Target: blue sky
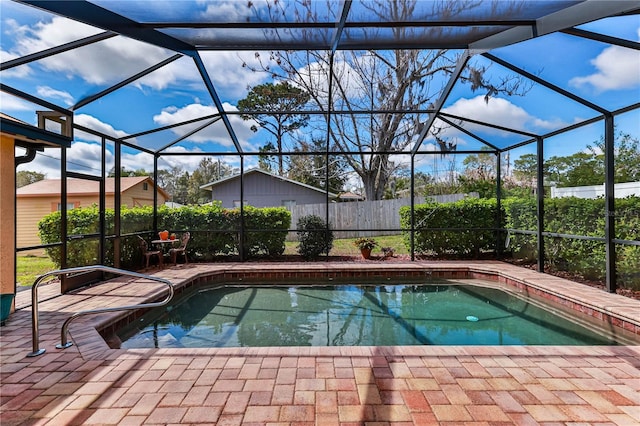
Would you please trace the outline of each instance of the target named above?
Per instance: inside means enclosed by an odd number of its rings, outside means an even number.
[[[605,108],[612,110],[640,101],[640,55],[638,51],[609,45],[564,34],[552,34],[496,50],[491,53]],[[169,51],[121,37],[116,37],[99,43],[5,71],[0,74],[3,83],[62,106],[67,107],[173,55]],[[118,137],[217,112],[202,83],[193,62],[187,58],[183,58],[136,82],[78,110],[74,118],[77,123]],[[444,111],[536,133],[545,133],[571,123],[595,116],[595,112],[541,86],[533,86],[525,96],[498,96],[485,103],[483,93],[470,91],[468,86],[457,84],[445,105]],[[91,27],[5,0],[0,0],[1,37],[0,55],[2,62],[100,32]],[[267,75],[253,72],[242,64],[256,64],[255,52],[203,52],[202,57],[225,108],[235,111],[237,102],[247,94],[248,88],[271,80]],[[584,149],[585,145],[599,139],[603,128],[597,125],[553,138],[545,148],[548,155],[567,155]],[[176,151],[235,150],[221,122],[210,129],[179,144]],[[640,41],[640,17],[630,16],[585,24],[579,28],[635,41]],[[87,135],[77,134],[70,156],[76,164],[84,164],[83,172],[94,173],[99,163],[95,141]],[[0,111],[35,125],[35,106],[2,93],[0,99]],[[251,123],[231,115],[230,120],[245,151],[255,151],[264,143],[266,135],[250,131]],[[50,158],[59,154],[48,152],[20,169],[41,171],[51,178],[59,176],[59,164]],[[161,146],[185,133],[187,129],[176,129],[135,141],[143,146]],[[152,170],[153,157],[126,151],[122,163],[127,168]],[[640,117],[637,111],[619,117],[617,128],[640,138]],[[196,156],[168,157],[160,163],[160,167],[179,166],[192,171],[202,157]],[[510,73],[482,57],[473,57],[471,62],[487,69],[494,82]],[[489,129],[469,126],[480,135],[499,144],[521,140]],[[478,143],[463,135],[449,130],[447,136],[458,141],[459,149],[477,149]],[[217,15],[225,5],[227,13],[241,13],[237,2],[217,2]],[[212,3],[198,0],[193,5],[204,17]],[[433,146],[433,139],[427,139],[422,147],[429,149]],[[520,149],[519,153],[534,152],[534,146]],[[228,159],[230,165],[237,165],[238,156]],[[434,163],[427,159],[425,168]]]

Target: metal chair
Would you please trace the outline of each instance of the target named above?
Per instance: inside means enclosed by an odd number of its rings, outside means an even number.
[[[163,264],[163,254],[161,250],[149,250],[147,242],[141,237],[138,235],[140,248],[142,253],[146,260],[146,268],[149,268],[150,258],[153,256],[157,256],[159,265],[161,268]]]
[[[181,243],[179,247],[170,249],[169,253],[171,260],[174,264],[174,266],[177,265],[177,255],[184,255],[185,265],[188,261],[186,250],[187,244],[190,238],[190,232],[184,232],[181,237]]]

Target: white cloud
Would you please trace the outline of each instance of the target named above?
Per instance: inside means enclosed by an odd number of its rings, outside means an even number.
[[[169,57],[171,53],[161,48],[123,37],[119,36],[104,41],[48,57],[37,62],[50,71],[62,72],[70,78],[76,76],[91,84],[100,85],[113,84],[131,76]],[[11,52],[6,52],[2,55],[17,57],[41,51],[101,32],[101,30],[79,22],[60,17],[54,17],[51,21],[37,23],[31,27],[14,25],[14,35],[16,43]],[[174,65],[173,67],[163,67],[144,80],[144,84],[156,89],[163,89],[169,84],[176,81],[183,72]]]
[[[153,117],[154,122],[160,126],[164,126],[190,120],[196,118],[218,113],[216,107],[199,104],[190,104],[181,108],[173,106],[165,108],[161,113]],[[188,140],[197,143],[214,142],[226,147],[232,147],[233,143],[221,119],[219,121],[189,137]],[[243,120],[237,115],[230,115],[229,120],[240,143],[245,146],[251,147],[248,143],[248,139],[254,135],[250,128],[252,122]],[[202,121],[191,125],[177,127],[171,130],[178,136],[182,136],[206,122]],[[237,108],[225,102],[222,107],[227,111],[237,111]]]
[[[100,176],[101,170],[101,145],[94,143],[74,142],[67,151],[67,169],[69,170],[96,176]],[[53,148],[45,148],[44,152],[38,152],[34,160],[18,167],[18,170],[36,171],[45,174],[47,179],[60,178],[61,168],[61,150]],[[107,151],[107,164],[112,163],[112,154]]]
[[[2,71],[3,78],[13,77],[18,78],[26,78],[31,72],[31,68],[27,65],[22,65],[7,69]],[[21,57],[21,55],[3,50],[0,49],[0,62],[7,62]]]
[[[255,2],[243,2],[235,0],[227,1],[218,1],[214,2],[202,0],[197,0],[197,3],[205,6],[205,10],[200,14],[203,18],[215,21],[224,20],[228,22],[243,22],[250,18],[253,12],[249,6],[248,8],[248,3],[252,3],[255,7]]]
[[[175,146],[167,149],[167,153],[179,153],[177,154],[187,153],[196,155],[179,155],[173,156],[169,154],[160,157],[158,163],[158,170],[169,170],[173,167],[178,167],[185,171],[192,172],[198,168],[199,164],[207,155],[197,155],[202,152],[198,149],[192,149],[188,150],[184,147],[180,146]],[[221,162],[232,168],[239,168],[240,157],[236,155],[231,155],[220,158]],[[131,156],[131,160],[136,164],[147,164],[148,159],[144,158],[144,163],[138,162],[143,157],[136,154],[135,157]],[[249,168],[253,165],[251,157],[245,159],[245,169]],[[151,162],[149,169],[150,171],[154,165]],[[126,158],[123,155],[123,164]]]
[[[592,86],[596,91],[600,92],[610,90],[628,89],[640,85],[640,54],[637,50],[616,46],[612,46],[605,49],[595,58],[591,60],[591,64],[598,70],[592,74],[571,79],[569,83],[575,87]]]
[[[67,105],[71,106],[75,102],[71,94],[65,91],[60,91],[47,86],[37,86],[37,94],[43,98],[48,98],[52,100],[56,99],[60,99]]]
[[[259,60],[254,52],[216,51],[205,51],[200,53],[211,80],[219,94],[223,93],[230,97],[244,97],[250,87],[263,83],[270,77],[267,73],[258,71],[252,71],[253,68],[259,69]],[[269,52],[263,52],[259,54],[263,57],[268,57]]]
[[[471,99],[461,98],[449,107],[442,109],[443,112],[458,116],[471,118],[475,120],[522,131],[533,132],[540,130],[549,130],[559,128],[567,124],[558,119],[550,121],[541,119],[533,116],[520,107],[503,98],[492,98],[486,103],[483,95]],[[464,127],[471,132],[477,131],[500,136],[507,136],[511,133],[489,127],[467,123]],[[446,137],[451,137],[462,134],[455,129],[449,128],[444,131]],[[436,119],[435,127],[449,127],[446,123]]]
[[[109,136],[116,138],[121,138],[126,136],[129,134],[124,131],[115,129],[112,125],[105,123],[98,119],[90,115],[84,114],[79,114],[74,116],[74,123],[97,131]],[[86,141],[100,142],[102,138],[89,133],[76,130],[74,133],[74,138]]]
[[[34,121],[35,119],[35,113],[36,107],[35,105],[16,97],[8,94],[4,92],[0,92],[0,110],[5,113],[21,111],[34,111]]]

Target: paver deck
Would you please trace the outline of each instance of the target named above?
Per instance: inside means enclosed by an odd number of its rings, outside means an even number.
[[[640,425],[640,346],[502,346],[307,347],[111,350],[93,327],[107,317],[107,313],[83,318],[71,324],[70,335],[76,345],[63,350],[56,349],[63,321],[74,311],[99,306],[116,306],[144,300],[162,290],[160,285],[139,280],[123,286],[123,279],[118,279],[39,302],[40,346],[47,351],[39,357],[26,357],[32,349],[30,307],[15,311],[0,330],[0,424],[90,425],[95,424],[336,425]],[[634,324],[640,324],[640,302],[499,262],[483,262],[476,265],[545,287],[550,292],[588,301],[593,307],[620,314]],[[302,270],[317,269],[333,270],[338,264],[199,264],[149,271],[175,283],[221,268],[236,271]],[[408,270],[428,266],[446,269],[467,267],[471,262],[360,263],[352,267],[356,270]],[[24,305],[29,292],[19,293],[17,305]],[[56,291],[49,288],[43,291],[55,295]]]

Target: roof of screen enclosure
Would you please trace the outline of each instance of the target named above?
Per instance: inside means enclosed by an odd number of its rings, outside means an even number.
[[[185,1],[132,1],[102,0],[86,1],[24,0],[19,3],[88,24],[101,30],[94,35],[22,57],[3,62],[0,69],[5,70],[115,37],[140,41],[165,49],[167,53],[166,59],[118,83],[75,100],[75,105],[66,108],[44,102],[50,108],[75,112],[179,59],[187,58],[192,60],[202,79],[202,83],[219,113],[164,127],[158,127],[121,137],[123,141],[159,132],[178,125],[199,124],[189,134],[176,141],[163,141],[161,146],[145,147],[148,152],[161,154],[174,144],[212,124],[223,125],[233,144],[231,152],[244,152],[229,118],[234,112],[225,110],[210,73],[202,59],[203,52],[220,51],[268,51],[323,50],[334,53],[349,50],[360,51],[404,49],[453,49],[459,51],[457,66],[430,109],[420,136],[412,148],[412,154],[418,152],[430,128],[437,117],[496,150],[502,151],[531,142],[537,137],[548,137],[589,122],[596,122],[605,115],[638,108],[639,103],[610,109],[595,102],[578,96],[556,82],[548,81],[523,67],[496,55],[496,50],[554,33],[637,50],[640,46],[638,42],[579,28],[584,24],[607,18],[626,17],[640,13],[640,1],[562,0],[478,1],[454,16],[433,14],[435,0],[418,1],[412,14],[402,20],[380,20],[371,10],[372,0],[317,1],[313,0],[281,0],[274,2],[281,9],[277,19],[268,14],[257,14],[232,21],[226,13],[218,14],[219,18],[204,19],[193,13],[192,3]],[[442,109],[471,57],[489,61],[528,79],[588,111],[581,123],[566,124],[545,134],[534,134],[491,123],[475,122],[473,118],[447,114]],[[517,138],[499,146],[493,145],[462,126],[462,122],[489,126],[501,131],[513,133]],[[38,99],[31,93],[2,84],[2,90],[27,99]],[[303,3],[311,6],[313,14],[301,15],[299,7]],[[538,64],[540,68],[555,66],[552,62]],[[393,31],[400,28],[411,30],[401,32]]]

